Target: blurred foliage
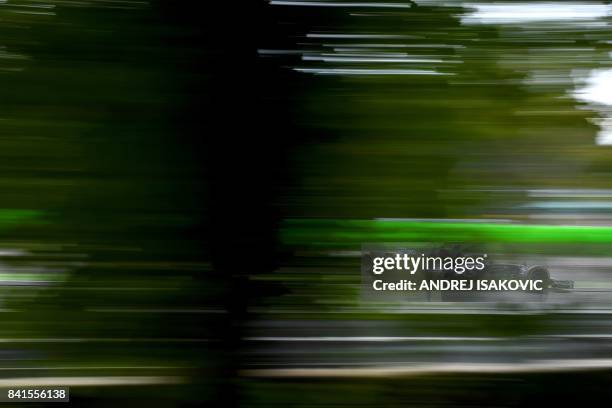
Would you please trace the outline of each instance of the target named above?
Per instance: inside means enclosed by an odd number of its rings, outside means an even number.
[[[0,1],[0,188],[0,239],[9,256],[2,258],[1,336],[8,358],[0,362],[1,375],[11,379],[14,364],[34,375],[101,376],[139,375],[189,378],[189,386],[158,386],[151,394],[132,388],[103,391],[84,388],[74,396],[85,406],[132,399],[146,406],[173,406],[200,402],[273,406],[314,389],[309,405],[325,399],[331,404],[401,399],[385,381],[368,386],[345,384],[297,386],[236,379],[241,367],[251,362],[243,337],[257,319],[308,324],[327,318],[359,325],[366,321],[401,320],[413,333],[460,335],[470,330],[479,335],[513,336],[541,334],[566,326],[580,333],[582,321],[562,326],[554,318],[522,315],[493,319],[489,316],[400,316],[358,306],[355,261],[307,254],[313,247],[322,252],[373,241],[486,241],[549,244],[597,244],[597,255],[609,255],[610,227],[592,227],[454,222],[451,218],[527,220],[530,189],[608,189],[611,169],[609,147],[596,145],[597,126],[590,119],[602,113],[572,98],[577,73],[610,66],[609,24],[496,25],[462,23],[462,2],[415,2],[407,9],[282,6],[263,1],[240,2],[84,0]],[[398,52],[435,62],[384,62],[386,70],[415,69],[441,75],[326,75],[316,70],[379,70],[377,62],[336,61],[358,40],[367,46],[380,42]],[[418,404],[427,405],[435,386],[427,383]],[[398,222],[370,220],[391,217],[417,219]],[[440,406],[455,398],[452,392],[441,397]],[[448,219],[433,225],[418,218]]]

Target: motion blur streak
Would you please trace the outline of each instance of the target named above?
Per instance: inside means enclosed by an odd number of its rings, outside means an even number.
[[[463,6],[474,11],[463,16],[462,23],[525,23],[533,21],[590,20],[606,17],[612,13],[612,6],[605,4],[598,4],[562,2],[501,2],[492,4],[480,3],[465,3]]]
[[[368,8],[372,7],[377,8],[409,8],[412,6],[409,4],[397,3],[388,3],[374,2],[370,3],[366,2],[338,2],[316,1],[279,1],[273,0],[269,3],[273,5],[298,6],[306,6],[329,7],[355,7],[359,8],[364,7]]]
[[[602,1],[393,1],[0,0],[0,386],[71,385],[72,405],[87,407],[265,407],[408,406],[431,407],[604,406],[612,397],[612,183],[612,5]],[[536,293],[410,294],[394,299],[369,300],[360,293],[362,245],[384,243],[416,249],[447,243],[485,252],[510,269],[536,265],[550,275],[548,290]]]

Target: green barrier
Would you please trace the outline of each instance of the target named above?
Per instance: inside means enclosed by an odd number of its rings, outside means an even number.
[[[25,222],[30,222],[34,220],[41,222],[40,218],[44,212],[34,210],[12,209],[0,209],[0,229],[12,227],[21,224]]]
[[[344,246],[373,242],[473,242],[540,243],[597,244],[612,243],[612,227],[534,225],[456,222],[400,221],[372,220],[333,220],[311,219],[291,219],[284,222],[281,232],[282,243],[289,245],[333,246],[338,245]]]

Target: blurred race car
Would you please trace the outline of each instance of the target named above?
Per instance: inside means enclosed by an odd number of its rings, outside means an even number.
[[[537,300],[544,300],[548,292],[568,292],[574,288],[574,281],[566,280],[560,280],[551,278],[549,270],[545,266],[534,264],[490,263],[481,271],[472,271],[459,275],[451,271],[444,272],[443,278],[448,279],[500,280],[542,280],[542,290],[528,290],[520,291],[514,295],[520,293],[537,295]],[[499,299],[499,295],[504,291],[490,291],[484,292],[472,291],[468,292],[452,291],[445,291],[440,293],[441,300],[446,301],[478,301]]]
[[[550,290],[559,291],[569,290],[574,288],[574,281],[568,280],[560,280],[551,278],[549,271],[545,266],[540,265],[494,263],[490,264],[481,272],[480,279],[508,279],[531,280],[542,280],[544,291]]]

